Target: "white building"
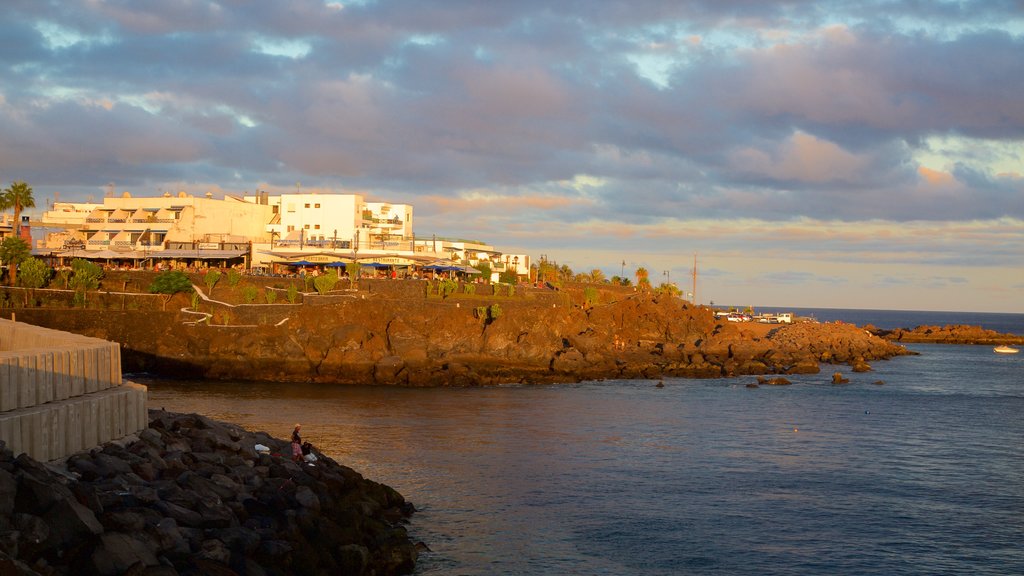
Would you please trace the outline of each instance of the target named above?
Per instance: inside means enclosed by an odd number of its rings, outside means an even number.
[[[104,198],[103,204],[57,203],[42,215],[41,224],[44,229],[57,228],[61,230],[47,234],[44,246],[59,256],[81,257],[99,259],[143,260],[153,258],[192,260],[221,260],[244,259],[249,256],[251,243],[264,241],[269,237],[266,227],[272,216],[271,209],[233,197],[215,199],[210,195],[198,198],[182,192],[174,196],[168,193],[158,197],[134,197],[126,192],[121,196]]]

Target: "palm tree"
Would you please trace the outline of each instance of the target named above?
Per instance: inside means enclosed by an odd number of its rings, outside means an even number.
[[[650,285],[648,276],[649,274],[646,268],[641,267],[636,270],[637,286],[642,290],[646,290]]]
[[[24,181],[15,181],[5,190],[0,195],[0,210],[14,209],[14,236],[20,238],[20,222],[21,211],[26,208],[35,208],[32,188]]]

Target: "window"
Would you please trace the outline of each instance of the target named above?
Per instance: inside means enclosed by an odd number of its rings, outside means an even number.
[[[310,208],[310,204],[309,203],[305,203],[303,207],[307,209]]]
[[[318,209],[322,207],[321,206],[320,203],[316,203],[314,207]]]
[[[311,225],[307,224],[305,226],[304,224],[304,229],[309,229]]]
[[[289,203],[287,207],[287,211],[290,212],[294,212],[296,211],[295,204],[293,203]]]
[[[317,224],[313,227],[317,230],[319,230],[321,225]]]
[[[294,226],[292,225],[288,225],[287,227],[287,231],[290,232],[294,231]]]

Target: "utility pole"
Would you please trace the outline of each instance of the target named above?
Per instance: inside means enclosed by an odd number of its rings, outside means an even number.
[[[697,303],[697,255],[698,254],[694,253],[694,258],[692,272],[692,284],[693,304],[696,305]]]

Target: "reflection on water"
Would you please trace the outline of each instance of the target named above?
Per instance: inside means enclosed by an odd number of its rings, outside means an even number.
[[[434,552],[422,557],[419,574],[852,574],[1024,573],[1019,536],[1024,532],[1024,396],[1019,377],[1021,364],[989,360],[987,348],[924,346],[922,356],[875,364],[876,373],[852,376],[850,386],[832,386],[825,375],[797,377],[793,386],[745,389],[746,379],[709,381],[667,380],[661,390],[649,382],[606,382],[559,386],[468,389],[403,389],[271,384],[149,381],[151,405],[178,411],[194,411],[286,438],[295,422],[302,422],[306,438],[343,463],[398,489],[420,509],[410,528],[414,537],[428,543]]]

